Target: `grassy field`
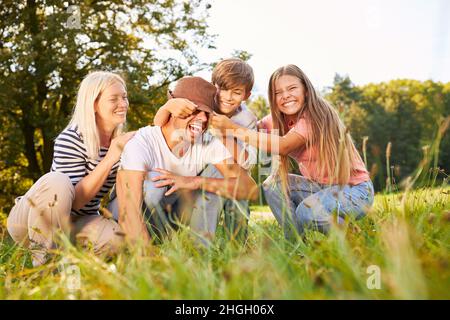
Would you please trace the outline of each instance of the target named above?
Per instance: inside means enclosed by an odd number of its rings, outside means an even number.
[[[365,219],[334,227],[328,237],[316,232],[309,232],[303,240],[289,242],[284,240],[280,229],[266,207],[254,207],[250,227],[249,241],[244,247],[228,242],[222,230],[210,250],[198,250],[193,246],[186,230],[177,233],[168,241],[151,249],[138,247],[135,251],[123,253],[111,261],[105,262],[88,253],[83,253],[69,245],[46,266],[32,269],[28,251],[14,246],[5,231],[5,215],[0,220],[0,299],[450,299],[450,191],[448,187],[418,190],[400,194],[377,195],[373,209]],[[380,271],[380,289],[369,288],[366,283],[375,284],[371,268]]]

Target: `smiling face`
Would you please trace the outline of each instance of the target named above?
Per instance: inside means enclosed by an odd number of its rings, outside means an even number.
[[[245,85],[239,85],[232,88],[226,90],[218,88],[219,92],[219,111],[223,114],[229,116],[233,115],[234,113],[239,107],[243,101],[247,99],[249,95],[246,91]]]
[[[301,110],[304,105],[306,95],[304,87],[298,78],[294,76],[288,75],[281,75],[275,82],[275,89],[274,91],[276,104],[278,108],[283,114],[288,115],[295,115]]]
[[[129,104],[125,87],[119,82],[115,82],[104,90],[96,101],[94,107],[95,108],[96,122],[99,124],[109,128],[114,128],[126,121],[126,117]]]

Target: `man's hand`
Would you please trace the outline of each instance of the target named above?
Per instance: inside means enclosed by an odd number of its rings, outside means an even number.
[[[157,168],[153,170],[161,173],[160,176],[152,178],[152,181],[156,182],[157,181],[162,181],[154,184],[157,187],[161,187],[172,186],[165,194],[165,196],[168,196],[175,192],[179,190],[185,189],[190,190],[195,190],[199,189],[201,184],[201,180],[197,177],[185,176],[180,176],[173,173],[167,170]]]

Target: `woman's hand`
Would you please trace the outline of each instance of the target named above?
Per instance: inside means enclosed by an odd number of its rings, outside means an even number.
[[[161,187],[172,186],[165,194],[166,197],[173,193],[181,189],[196,190],[200,188],[200,180],[196,177],[180,176],[173,173],[167,170],[157,168],[153,170],[161,173],[162,174],[151,179],[153,182],[162,181],[155,184],[156,187]]]
[[[193,114],[197,108],[197,105],[190,101],[190,100],[182,98],[171,98],[161,107],[168,111],[173,117],[184,119]]]
[[[227,116],[218,114],[214,112],[214,113],[211,119],[210,126],[214,129],[218,130],[222,135],[227,135],[227,130],[233,130],[238,128],[238,126],[229,118]],[[233,134],[228,134],[231,135]]]
[[[120,160],[120,157],[125,146],[128,141],[135,135],[136,131],[130,131],[132,132],[128,132],[116,137],[112,140],[106,156],[105,158],[111,159],[110,160],[114,163],[115,163]]]

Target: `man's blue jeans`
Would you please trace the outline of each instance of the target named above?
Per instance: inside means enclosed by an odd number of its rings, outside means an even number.
[[[151,179],[160,175],[159,172],[152,171],[148,172],[143,184],[143,194],[144,206],[143,204],[144,215],[147,222],[149,231],[152,236],[161,239],[169,234],[170,230],[177,229],[180,217],[182,203],[180,203],[180,195],[176,192],[166,197],[165,194],[169,189],[168,187],[156,187],[154,182]]]
[[[374,197],[374,193],[373,186],[371,181],[364,182],[354,186],[348,185],[343,186],[335,185],[324,185],[309,180],[302,176],[289,173],[288,177],[290,194],[289,199],[285,199],[282,191],[280,178],[271,176],[263,183],[263,188],[266,199],[276,219],[283,229],[286,238],[292,238],[295,231],[302,236],[309,227],[327,234],[332,223],[333,213],[336,213],[335,219],[338,224],[343,222],[346,216],[351,216],[358,219],[364,216],[373,203]]]
[[[210,239],[214,237],[221,211],[224,211],[224,227],[229,239],[243,242],[247,239],[248,223],[250,213],[248,200],[235,200],[222,197],[215,194],[201,190],[194,193],[194,204],[190,223],[191,229]],[[213,165],[209,165],[201,172],[200,176],[214,178],[223,178],[222,174]]]
[[[189,199],[180,197],[180,193],[176,192],[168,196],[163,195],[168,191],[167,187],[160,188],[150,179],[157,176],[161,173],[151,171],[147,175],[143,185],[144,215],[149,225],[151,234],[159,238],[166,236],[171,229],[176,229],[180,221],[187,223],[203,244],[207,246],[209,241],[214,238],[220,213],[224,208],[225,212],[225,230],[230,233],[230,238],[234,239],[245,240],[247,233],[247,226],[249,214],[248,200],[241,200],[239,201],[223,198],[215,194],[200,190],[194,191],[189,194]],[[209,165],[201,172],[200,176],[216,178],[223,178],[220,173],[214,166]],[[180,216],[183,212],[184,217]]]

